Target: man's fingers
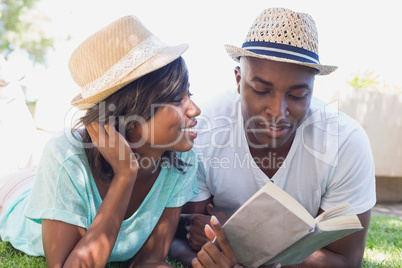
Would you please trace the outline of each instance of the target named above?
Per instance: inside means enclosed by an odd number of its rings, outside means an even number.
[[[206,207],[206,208],[208,215],[213,216],[211,215],[215,215],[215,212],[214,207],[210,202]]]
[[[229,259],[235,259],[235,257],[233,251],[229,242],[219,222],[215,216],[212,216],[211,219],[210,223],[213,230],[216,236],[216,238],[218,242],[223,254]]]
[[[210,220],[210,216],[206,215],[196,214],[180,214],[180,220],[184,226],[187,232],[187,238],[193,250],[198,251],[200,250],[202,246],[210,240],[206,235],[204,230],[205,226]]]
[[[193,214],[180,214],[180,220],[186,223],[191,224],[191,222]]]
[[[207,224],[204,229],[206,235],[208,239],[212,241],[214,240],[216,236],[214,232],[211,227]]]
[[[190,243],[191,248],[195,251],[198,252],[202,247],[205,243],[209,242],[209,240],[208,238],[204,236],[194,235],[190,235],[187,237]]]
[[[192,261],[192,264],[193,268],[202,268],[203,266],[200,261],[196,258],[195,257]]]
[[[235,260],[232,258],[224,258],[226,257],[222,256],[222,252],[211,242],[208,242],[203,246],[203,250],[208,254],[208,258],[220,267],[233,267],[236,262],[232,262]],[[201,262],[203,263],[202,259]]]
[[[214,245],[210,242],[209,242],[203,246],[201,250],[197,253],[197,258],[199,262],[201,262],[202,265],[206,267],[211,267],[216,266],[217,261],[220,260],[221,256],[221,254]],[[215,248],[215,252],[214,250]]]

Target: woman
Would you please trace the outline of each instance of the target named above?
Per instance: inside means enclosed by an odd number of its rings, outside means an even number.
[[[103,267],[110,261],[130,261],[131,267],[169,267],[165,259],[176,229],[182,205],[197,194],[195,153],[191,149],[197,135],[193,130],[200,111],[190,98],[187,67],[180,55],[187,49],[187,45],[168,47],[147,30],[135,16],[126,16],[112,23],[88,38],[75,50],[70,59],[69,66],[73,78],[83,90],[71,103],[86,112],[77,126],[54,137],[45,148],[32,190],[27,185],[6,200],[0,218],[0,233],[3,240],[12,242],[13,246],[31,255],[45,255],[48,267]]]

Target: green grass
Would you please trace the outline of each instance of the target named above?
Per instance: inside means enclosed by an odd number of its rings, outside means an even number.
[[[4,242],[0,240],[0,266],[1,268],[10,267],[30,267],[34,268],[39,267],[47,267],[46,264],[45,259],[42,257],[31,257],[21,252],[16,250],[12,247],[10,243]]]
[[[363,264],[363,267],[402,267],[402,220],[395,217],[390,217],[373,215],[371,221],[365,252],[365,256]]]
[[[373,215],[371,221],[368,237],[366,245],[365,255],[363,263],[363,268],[376,267],[402,267],[402,220],[396,217],[392,217]],[[46,267],[46,263],[44,257],[30,257],[19,251],[14,249],[9,243],[0,240],[0,268],[11,267],[30,267],[35,268],[42,267]],[[107,266],[109,268],[117,268],[124,267],[124,264],[114,263]],[[174,262],[170,263],[177,268],[182,268],[183,266]]]

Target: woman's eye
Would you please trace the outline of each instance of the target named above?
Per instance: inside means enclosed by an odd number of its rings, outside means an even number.
[[[171,103],[176,104],[174,105],[178,105],[183,102],[183,100],[187,98],[191,98],[191,97],[193,94],[188,91],[184,92],[179,96],[178,96],[171,101]]]
[[[172,103],[181,103],[182,102],[182,98],[178,99],[176,99],[172,100]]]

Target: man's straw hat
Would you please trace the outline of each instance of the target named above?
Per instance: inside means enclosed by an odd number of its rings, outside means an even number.
[[[237,61],[243,56],[247,56],[276,61],[286,62],[310,67],[318,70],[320,75],[325,75],[335,71],[337,67],[320,64],[318,53],[318,36],[315,22],[309,14],[295,12],[291,10],[283,8],[271,8],[263,11],[257,18],[252,25],[241,48],[230,45],[225,45],[226,50],[230,57]]]
[[[182,55],[187,49],[189,45],[185,44],[174,46],[167,46],[154,35],[134,16],[127,16],[119,19],[95,33],[78,46],[71,56],[68,65],[73,79],[81,88],[81,93],[72,100],[71,104],[80,109],[85,110],[95,105],[134,80],[160,68],[170,63]]]

